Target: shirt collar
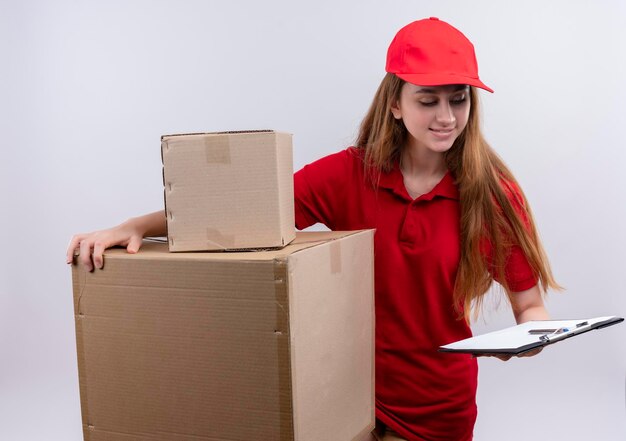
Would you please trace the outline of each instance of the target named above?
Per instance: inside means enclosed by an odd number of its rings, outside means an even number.
[[[409,195],[404,185],[403,177],[397,163],[396,163],[391,171],[387,173],[381,173],[378,182],[378,187],[388,189],[398,196],[411,201],[413,200]],[[437,197],[441,197],[455,200],[459,200],[459,193],[454,178],[448,170],[439,183],[429,192],[420,196],[417,200],[431,200]]]

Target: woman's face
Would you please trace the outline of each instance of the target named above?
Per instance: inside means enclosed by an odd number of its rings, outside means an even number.
[[[394,117],[402,120],[410,135],[408,141],[408,148],[426,149],[433,152],[440,153],[445,152],[451,148],[456,138],[461,134],[467,123],[470,110],[470,90],[468,85],[421,86],[405,83],[402,87],[399,102],[395,103],[391,110]]]

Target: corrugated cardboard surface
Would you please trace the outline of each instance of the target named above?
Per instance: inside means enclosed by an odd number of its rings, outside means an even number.
[[[374,371],[372,363],[374,348],[374,320],[372,230],[359,234],[366,237],[352,236],[328,242],[289,257],[291,348],[295,430],[301,440],[350,440],[364,429],[372,430],[374,418]]]
[[[118,249],[106,252],[104,270],[88,274],[74,266],[73,276],[80,388],[85,440],[246,440],[349,441],[374,426],[373,378],[373,276],[372,231],[352,233],[301,233],[293,244],[281,250],[241,253],[168,253],[166,245],[146,243],[138,254],[132,255]]]
[[[282,247],[295,238],[293,195],[293,175],[291,134],[271,131],[250,131],[162,136],[163,175],[169,246],[170,251],[228,250],[237,249]]]

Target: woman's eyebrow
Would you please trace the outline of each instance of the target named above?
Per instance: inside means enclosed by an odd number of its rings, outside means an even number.
[[[437,94],[437,89],[424,87],[416,90],[415,93],[433,94]],[[462,85],[456,85],[453,90],[454,92],[466,90],[468,89],[468,85],[464,85],[460,84]]]
[[[415,93],[421,93],[432,94],[436,93],[436,91],[435,89],[425,88],[420,88],[415,91]]]

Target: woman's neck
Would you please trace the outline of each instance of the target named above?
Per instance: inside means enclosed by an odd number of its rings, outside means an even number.
[[[402,153],[400,163],[400,170],[403,176],[403,180],[406,191],[411,198],[416,199],[420,196],[429,192],[441,181],[447,171],[443,153],[434,152],[427,149],[423,149],[406,147]]]
[[[443,177],[447,171],[444,155],[443,153],[434,152],[426,149],[415,148],[407,146],[402,152],[400,160],[400,169],[403,175],[407,177],[419,177],[430,180]]]

